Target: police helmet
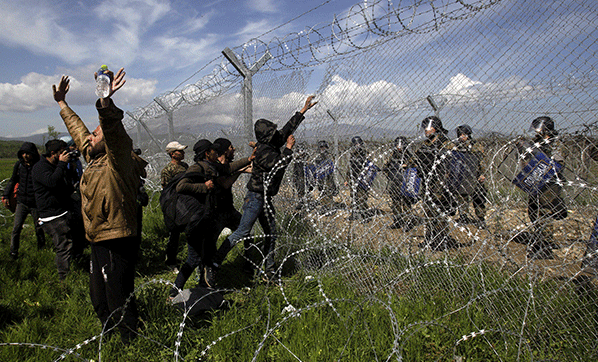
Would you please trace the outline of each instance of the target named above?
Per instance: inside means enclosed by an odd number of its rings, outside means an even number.
[[[438,117],[434,116],[428,116],[422,121],[421,126],[424,131],[433,128],[438,132],[447,133],[447,132],[443,127],[442,122]]]
[[[465,134],[466,135],[469,137],[471,137],[472,133],[472,129],[469,125],[463,124],[465,125],[461,125],[456,128],[456,133],[458,137]]]
[[[395,138],[394,142],[394,146],[397,148],[404,148],[407,146],[408,142],[407,138],[403,136],[398,136],[400,137]]]
[[[328,149],[329,147],[328,143],[326,142],[328,141],[322,140],[318,142],[318,146],[321,150],[321,148],[324,148]]]
[[[538,134],[545,135],[555,135],[559,133],[555,129],[554,121],[550,117],[546,116],[542,116],[533,120],[529,131],[534,131]]]
[[[364,142],[360,136],[356,136],[351,139],[351,144],[355,146],[355,145],[359,145],[360,146],[364,144]]]

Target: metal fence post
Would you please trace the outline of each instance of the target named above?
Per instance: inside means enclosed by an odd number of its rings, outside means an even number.
[[[226,59],[228,60],[244,79],[242,93],[243,91],[244,114],[243,116],[246,142],[243,147],[244,151],[251,152],[247,143],[253,139],[253,126],[252,103],[253,92],[252,83],[252,76],[272,57],[270,52],[266,52],[256,63],[249,68],[237,57],[231,49],[227,47],[222,52]]]

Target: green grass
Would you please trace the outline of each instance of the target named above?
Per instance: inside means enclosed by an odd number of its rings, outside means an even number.
[[[304,361],[364,361],[402,358],[406,361],[452,361],[454,356],[462,356],[468,361],[513,360],[551,359],[556,360],[595,360],[597,354],[585,355],[595,343],[585,329],[596,324],[596,319],[589,323],[583,316],[596,315],[594,290],[583,298],[570,287],[554,293],[559,286],[554,283],[538,283],[533,286],[534,303],[530,304],[529,281],[507,277],[492,267],[452,268],[443,263],[419,264],[384,251],[377,258],[366,258],[352,270],[357,276],[383,265],[392,265],[386,271],[393,281],[376,293],[363,293],[357,281],[337,273],[323,273],[311,278],[308,272],[290,269],[284,276],[284,293],[276,287],[253,283],[248,277],[238,278],[241,260],[238,254],[232,254],[219,277],[220,284],[231,289],[224,295],[231,303],[230,310],[213,312],[185,320],[181,312],[166,303],[168,286],[163,281],[173,281],[174,275],[165,270],[162,259],[166,236],[155,203],[146,213],[142,255],[137,278],[137,300],[142,321],[141,334],[130,346],[124,347],[117,337],[104,340],[101,349],[102,360],[127,361],[169,361],[174,359],[178,331],[185,322],[179,352],[185,360],[234,361],[251,361],[257,353],[257,361],[289,361],[297,359]],[[31,343],[64,349],[75,348],[82,358],[98,360],[99,341],[89,339],[100,334],[100,325],[92,309],[88,293],[87,275],[84,269],[75,269],[64,284],[58,281],[51,249],[36,250],[31,226],[23,232],[22,257],[15,262],[7,258],[10,227],[1,230],[0,271],[0,343]],[[0,345],[0,361],[53,361],[63,353],[50,348]],[[295,314],[283,311],[289,304],[295,308]],[[521,334],[523,319],[530,326]],[[461,336],[480,333],[460,342]],[[71,355],[64,360],[79,360]],[[193,277],[188,286],[195,284]]]
[[[218,283],[226,289],[225,297],[231,303],[231,308],[185,319],[180,311],[167,303],[167,292],[175,276],[165,268],[163,260],[167,235],[155,195],[149,207],[145,209],[143,238],[136,279],[137,299],[141,320],[140,336],[125,348],[118,338],[108,338],[99,343],[100,325],[92,309],[88,289],[88,276],[84,267],[73,269],[65,284],[58,281],[52,249],[37,250],[31,220],[23,231],[20,257],[16,262],[7,258],[12,217],[2,210],[0,237],[0,361],[55,361],[65,350],[74,349],[81,358],[68,354],[64,361],[87,359],[113,361],[173,361],[179,330],[183,329],[178,352],[185,361],[275,361],[363,361],[386,360],[423,361],[454,361],[457,355],[465,361],[597,360],[598,355],[595,336],[598,325],[598,294],[594,288],[580,290],[558,281],[539,282],[523,276],[512,276],[489,265],[463,267],[460,260],[429,261],[422,259],[408,259],[390,249],[371,255],[357,255],[359,251],[343,249],[343,255],[355,254],[351,264],[337,270],[317,271],[300,270],[291,257],[283,270],[283,288],[257,283],[241,271],[243,260],[238,250],[232,252],[219,275]],[[297,239],[286,239],[285,254],[303,249],[306,238],[317,244],[317,236],[304,220],[280,215],[279,227]],[[182,261],[185,257],[183,235],[179,257]],[[192,276],[186,287],[193,287],[197,280]],[[323,253],[318,248],[308,251],[313,254]],[[285,312],[291,304],[295,311]],[[384,286],[377,290],[366,286]],[[332,249],[326,255],[336,255]]]
[[[17,160],[17,158],[0,158],[0,181],[7,179],[8,179],[12,176],[13,168],[14,165]]]
[[[15,158],[18,151],[19,150],[23,143],[22,141],[10,141],[0,140],[0,158]]]

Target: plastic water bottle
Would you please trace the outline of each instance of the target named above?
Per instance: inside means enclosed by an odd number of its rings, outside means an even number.
[[[107,65],[102,65],[97,73],[96,84],[96,95],[100,98],[107,98],[110,93],[111,84],[111,80],[108,74],[107,75],[108,69]]]

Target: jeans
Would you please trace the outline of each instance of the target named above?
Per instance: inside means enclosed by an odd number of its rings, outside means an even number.
[[[20,237],[23,226],[24,223],[28,214],[32,214],[37,240],[37,244],[38,248],[42,248],[45,244],[45,236],[44,232],[38,222],[38,214],[36,208],[32,208],[18,201],[15,211],[14,216],[14,223],[12,232],[11,236],[11,240],[10,253],[18,253],[20,242]]]
[[[183,290],[186,282],[190,277],[195,269],[199,267],[201,269],[202,264],[202,260],[200,254],[196,248],[192,243],[188,243],[188,255],[186,260],[181,267],[177,276],[174,283],[178,289]],[[170,292],[170,296],[175,296],[180,292],[176,289],[172,288]]]
[[[215,247],[216,238],[220,235],[216,231],[216,226],[212,217],[208,216],[187,231],[187,244],[188,252],[187,258],[181,267],[174,283],[176,287],[182,290],[195,269],[200,267],[200,273],[205,265],[211,265]],[[175,297],[179,292],[176,288],[172,288],[169,295]],[[210,246],[212,242],[214,246]]]
[[[69,270],[69,266],[71,259],[71,251],[72,247],[71,230],[69,226],[69,221],[70,215],[67,214],[63,216],[44,223],[42,225],[43,230],[49,234],[52,238],[56,253],[55,260],[60,280],[64,280]]]
[[[242,210],[242,216],[238,228],[227,238],[228,242],[227,248],[230,249],[236,245],[239,241],[248,238],[256,221],[259,221],[265,235],[263,245],[261,249],[264,260],[265,272],[273,272],[275,268],[274,257],[275,244],[276,238],[275,211],[270,197],[266,197],[262,194],[248,191],[245,198]]]

